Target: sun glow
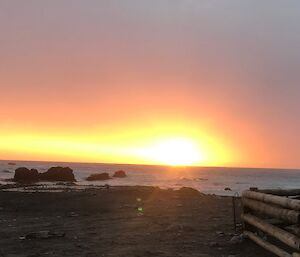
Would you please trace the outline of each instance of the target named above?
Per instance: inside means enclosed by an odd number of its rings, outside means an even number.
[[[169,122],[168,124],[160,122],[158,126],[139,127],[132,126],[123,130],[117,129],[104,130],[96,129],[87,133],[59,133],[50,129],[49,131],[32,133],[16,128],[9,131],[0,129],[0,154],[2,159],[27,160],[65,161],[86,162],[117,163],[139,164],[185,166],[196,166],[200,165],[209,166],[229,166],[233,155],[237,158],[237,154],[233,154],[232,148],[226,142],[222,136],[211,129],[209,131],[202,126],[191,125],[187,128],[183,125]]]
[[[200,163],[203,159],[203,154],[195,142],[189,139],[183,138],[173,138],[169,139],[163,140],[155,144],[144,151],[144,153],[147,157],[152,159],[154,162],[167,165],[178,166],[186,166],[195,165],[196,163]]]

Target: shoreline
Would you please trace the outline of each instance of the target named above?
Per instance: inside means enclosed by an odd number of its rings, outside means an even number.
[[[28,184],[21,184],[13,182],[8,183],[0,185],[0,192],[10,192],[33,193],[46,193],[79,192],[100,190],[104,191],[121,190],[130,188],[134,190],[135,189],[140,189],[151,188],[161,190],[173,191],[174,192],[181,190],[182,188],[186,188],[194,190],[204,195],[211,196],[229,197],[233,197],[240,198],[240,195],[234,195],[235,192],[231,191],[227,191],[227,194],[206,193],[192,187],[183,186],[176,188],[163,188],[158,186],[138,185],[114,185],[112,186],[108,184],[102,185],[82,185],[74,183],[66,182],[43,182]]]

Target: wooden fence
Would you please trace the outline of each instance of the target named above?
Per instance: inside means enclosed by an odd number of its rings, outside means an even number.
[[[295,189],[291,190],[268,190],[244,191],[242,195],[242,204],[243,206],[242,219],[244,227],[244,235],[246,236],[260,246],[280,257],[300,257],[300,189]]]

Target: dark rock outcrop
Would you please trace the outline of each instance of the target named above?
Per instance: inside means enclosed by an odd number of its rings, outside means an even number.
[[[99,181],[111,179],[108,173],[99,173],[97,174],[93,174],[86,178],[87,181]]]
[[[52,167],[47,171],[43,173],[39,173],[39,179],[43,181],[61,181],[76,182],[75,177],[71,168],[67,167],[61,167],[57,166],[59,167]]]
[[[29,170],[28,168],[24,167],[20,167],[15,170],[15,174],[13,180],[14,182],[25,183],[33,183],[39,181],[61,181],[74,182],[76,181],[72,169],[68,167],[53,167],[51,168],[47,171],[43,173],[39,173],[38,170],[34,169]]]
[[[24,167],[20,167],[15,170],[15,173],[13,181],[18,182],[35,182],[39,180],[39,174],[37,170],[35,169],[33,169],[29,170],[28,168]]]
[[[122,178],[126,177],[127,176],[125,172],[122,170],[118,170],[120,171],[116,171],[113,176],[113,177]]]

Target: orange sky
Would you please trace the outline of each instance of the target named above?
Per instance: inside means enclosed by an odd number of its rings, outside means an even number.
[[[193,143],[201,156],[193,165],[277,167],[300,167],[300,148],[298,102],[300,95],[298,67],[300,63],[298,13],[298,3],[261,3],[257,1],[227,1],[223,3],[216,1],[155,1],[74,1],[71,7],[68,1],[32,1],[26,4],[5,0],[0,2],[0,87],[1,91],[0,112],[0,159],[13,159],[160,164],[164,162],[148,153],[155,151],[162,142],[179,138]]]

